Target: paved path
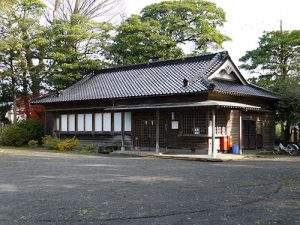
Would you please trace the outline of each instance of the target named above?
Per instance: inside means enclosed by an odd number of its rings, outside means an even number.
[[[206,162],[137,158],[77,155],[46,152],[14,151],[0,151],[0,225],[44,225],[53,224],[78,225],[101,224],[108,225],[129,224],[127,225],[152,224],[162,225],[167,224],[235,225],[300,224],[300,162],[299,157],[293,160],[287,159],[244,161],[214,162]]]

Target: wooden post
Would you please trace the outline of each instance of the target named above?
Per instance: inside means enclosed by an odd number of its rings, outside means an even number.
[[[125,120],[124,122],[125,118],[125,115],[123,114],[125,114],[122,110],[121,115],[121,130],[122,140],[121,147],[121,151],[124,151],[125,149],[125,137],[124,133],[125,127]]]
[[[156,153],[159,153],[159,111],[156,111]]]
[[[43,124],[45,124],[44,129],[44,135],[49,135],[47,131],[47,125],[48,121],[46,120],[48,119],[47,116],[47,111],[45,111],[44,114],[45,123]],[[53,133],[49,134],[52,135],[52,134]]]
[[[240,135],[239,140],[239,146],[240,150],[239,153],[242,154],[242,147],[243,139],[242,122],[243,122],[242,119],[242,112],[240,109],[239,119],[240,117],[239,121],[240,119],[240,125],[239,129],[240,127],[240,132],[239,137]]]
[[[215,109],[213,109],[212,112],[212,157],[216,157],[215,141],[215,121],[216,123],[215,118]]]

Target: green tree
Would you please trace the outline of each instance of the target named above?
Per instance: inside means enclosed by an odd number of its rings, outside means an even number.
[[[259,39],[259,47],[251,51],[247,51],[245,55],[240,60],[242,63],[241,68],[245,69],[258,76],[251,78],[249,81],[260,86],[268,88],[279,94],[280,98],[277,105],[277,120],[281,123],[283,132],[283,138],[289,140],[291,136],[290,131],[290,126],[298,122],[299,122],[300,108],[299,109],[300,99],[300,34],[300,30],[296,30],[292,31],[279,31],[265,32]]]
[[[259,76],[259,78],[263,80],[271,85],[270,81],[280,78],[284,79],[291,76],[299,76],[300,64],[300,30],[296,30],[292,31],[279,31],[265,32],[259,39],[259,47],[251,51],[247,51],[245,55],[239,59],[242,63],[241,68],[245,69]]]
[[[11,88],[9,83],[4,79],[0,81],[0,122],[3,123],[7,124],[9,122],[7,118],[5,116],[7,112],[11,109],[12,101],[13,103],[13,98]]]
[[[283,138],[286,140],[290,140],[291,136],[290,126],[300,122],[300,78],[298,77],[289,77],[284,80],[282,79],[275,81],[273,88],[273,92],[274,91],[279,94],[280,98],[278,102],[277,119],[278,117],[279,122],[283,123],[284,127],[284,131]]]
[[[171,1],[165,1],[147,6],[142,11],[140,15],[134,15],[125,20],[117,29],[117,34],[110,49],[112,60],[119,64],[131,64],[163,59],[174,58],[179,57],[184,55],[183,46],[187,45],[191,46],[193,54],[202,54],[208,52],[209,50],[222,48],[222,44],[230,38],[221,33],[219,29],[226,21],[224,11],[216,6],[216,4],[208,1],[200,0],[173,0]]]
[[[177,43],[169,36],[164,34],[160,34],[161,26],[160,22],[152,19],[146,22],[142,22],[139,16],[135,15],[129,18],[125,21],[122,24],[118,29],[118,35],[115,37],[114,42],[110,50],[113,56],[114,62],[118,64],[125,64],[123,65],[142,63],[149,61],[153,61],[161,59],[176,58],[184,55],[184,54],[181,48],[177,47]]]
[[[112,26],[107,23],[95,22],[84,16],[77,14],[73,14],[69,20],[63,19],[59,19],[45,31],[45,35],[49,41],[49,49],[46,57],[48,60],[48,68],[46,81],[50,87],[54,87],[57,91],[68,87],[80,79],[86,74],[93,70],[102,68],[105,66],[104,57],[108,43],[111,39],[110,31],[112,30]]]
[[[0,73],[1,77],[7,79],[11,87],[13,98],[13,102],[14,118],[16,118],[16,107],[17,91],[20,89],[23,95],[27,95],[29,91],[38,92],[39,90],[39,83],[36,88],[37,79],[35,74],[36,72],[34,62],[36,58],[35,53],[35,49],[31,48],[31,43],[35,41],[40,19],[42,15],[45,6],[40,0],[2,0],[0,3],[0,65],[1,70]]]

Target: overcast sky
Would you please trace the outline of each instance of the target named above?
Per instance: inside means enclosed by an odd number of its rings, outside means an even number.
[[[229,53],[236,64],[239,65],[238,59],[245,54],[246,50],[251,50],[257,47],[258,38],[262,35],[263,31],[267,31],[278,30],[280,26],[280,19],[283,19],[283,29],[287,30],[300,29],[300,0],[250,0],[246,1],[240,0],[210,0],[214,2],[226,12],[227,21],[225,25],[221,30],[232,38],[232,41],[224,44],[224,48],[229,51]],[[127,15],[139,13],[144,6],[157,2],[162,0],[124,0],[125,2]],[[248,77],[250,75],[243,73]]]

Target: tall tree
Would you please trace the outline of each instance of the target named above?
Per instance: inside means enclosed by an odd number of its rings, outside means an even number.
[[[265,32],[259,39],[258,48],[247,52],[240,60],[242,63],[241,68],[245,69],[258,76],[251,78],[249,81],[260,86],[268,88],[279,94],[280,99],[278,102],[277,119],[282,124],[283,136],[284,139],[289,140],[291,135],[290,132],[290,127],[292,124],[297,122],[297,117],[299,120],[300,108],[299,109],[300,90],[300,30],[295,30],[291,31],[279,31]]]
[[[6,77],[9,81],[11,86],[14,104],[13,105],[14,117],[16,120],[16,108],[17,90],[21,89],[22,95],[28,95],[30,89],[33,91],[40,91],[33,88],[36,83],[36,78],[34,69],[36,69],[34,62],[35,58],[34,49],[31,48],[31,43],[36,39],[36,31],[39,25],[39,20],[43,12],[44,4],[38,0],[2,0],[0,3],[0,10],[1,14],[0,19],[0,66],[1,70],[0,73],[2,77]]]
[[[221,33],[219,29],[226,21],[224,11],[216,6],[216,4],[205,0],[173,0],[171,1],[165,1],[147,6],[142,11],[140,15],[133,15],[126,20],[118,27],[115,41],[110,50],[112,58],[117,64],[129,64],[145,62],[152,60],[157,60],[169,58],[175,58],[184,55],[183,46],[188,45],[192,48],[192,54],[202,54],[214,49],[222,48],[222,44],[230,38]]]
[[[284,130],[283,137],[286,140],[290,140],[291,136],[291,128],[290,130],[291,125],[297,125],[300,121],[300,76],[296,76],[290,77],[284,79],[279,79],[275,81],[272,90],[279,94],[280,98],[278,102],[277,118],[283,125]]]
[[[280,78],[285,79],[291,76],[298,76],[300,69],[300,30],[294,30],[292,31],[279,31],[265,32],[259,39],[259,46],[255,50],[247,51],[243,57],[239,58],[242,63],[241,68],[245,69],[258,76],[262,79],[266,81],[271,81]]]
[[[45,58],[47,59],[47,76],[45,79],[49,89],[61,90],[71,85],[80,79],[86,74],[93,70],[105,67],[105,57],[108,44],[111,40],[110,31],[114,28],[108,21],[113,17],[120,14],[122,8],[120,3],[124,0],[57,0],[53,1],[47,0],[49,6],[50,4],[48,14],[53,16],[47,16],[48,26],[44,33],[48,41],[48,46],[43,49],[47,49]],[[53,13],[49,13],[50,9]]]
[[[58,19],[69,20],[73,14],[79,14],[86,17],[90,19],[95,19],[98,21],[106,22],[110,22],[113,20],[118,20],[117,17],[119,17],[123,10],[123,0],[44,0],[50,6],[49,9],[52,10],[52,18],[48,14],[47,18],[50,23],[54,22]]]
[[[184,55],[183,50],[177,46],[177,43],[168,35],[158,33],[161,29],[161,25],[159,21],[154,20],[150,20],[146,22],[142,22],[139,16],[135,15],[136,16],[132,16],[122,23],[118,30],[118,35],[115,37],[114,42],[110,49],[114,62],[118,64],[125,64],[123,65],[142,63],[149,61],[153,61],[161,59],[176,58]]]
[[[57,90],[60,90],[70,86],[92,70],[103,68],[105,64],[103,56],[106,54],[107,45],[111,39],[110,31],[112,30],[112,26],[109,23],[95,22],[88,18],[79,14],[74,13],[69,20],[61,19],[57,19],[55,23],[49,26],[45,33],[46,36],[49,41],[49,50],[46,57],[48,59],[47,68],[47,76],[46,81],[49,86]]]
[[[0,122],[6,124],[9,122],[7,118],[5,117],[7,112],[10,110],[12,105],[13,99],[11,86],[7,80],[3,79],[1,79],[0,82]]]

